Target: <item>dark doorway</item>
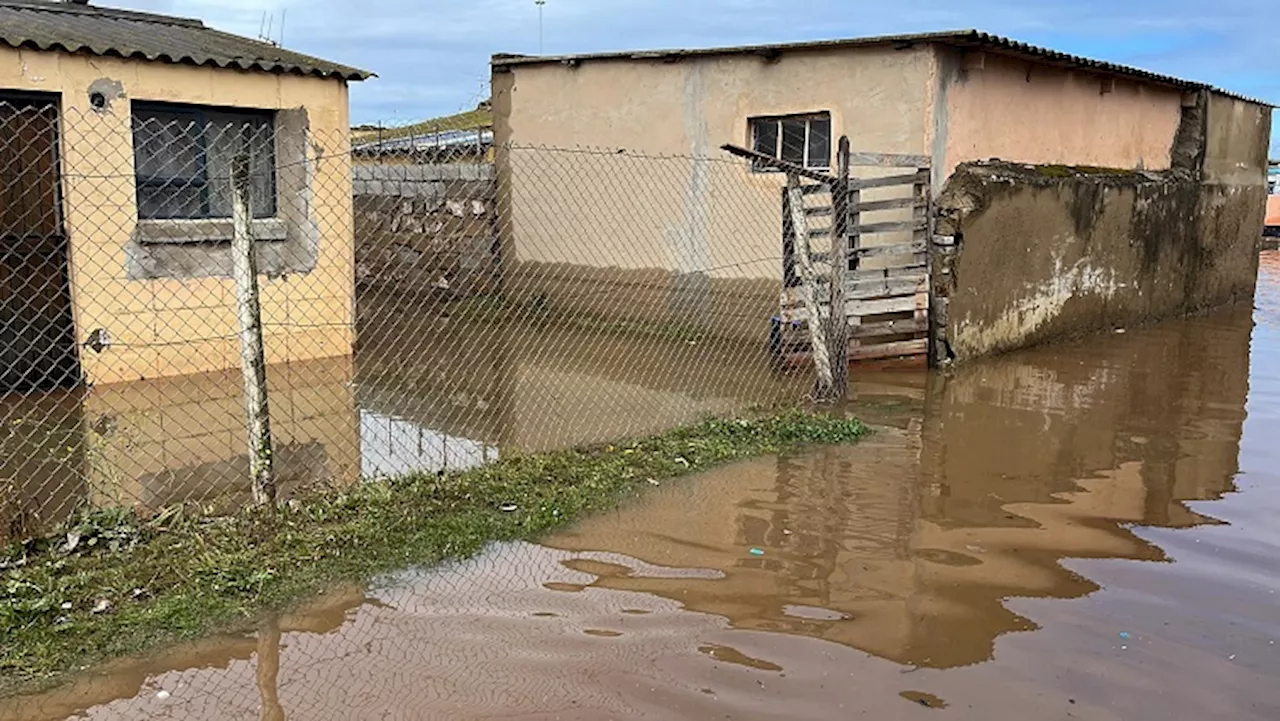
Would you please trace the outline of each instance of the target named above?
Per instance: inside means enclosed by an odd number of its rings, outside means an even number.
[[[39,390],[77,384],[80,375],[69,280],[69,249],[62,219],[58,145],[58,105],[56,96],[0,93],[0,392]]]

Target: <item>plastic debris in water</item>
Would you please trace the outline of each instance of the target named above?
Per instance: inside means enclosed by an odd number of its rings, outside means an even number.
[[[763,556],[765,552],[761,549],[757,548],[751,548],[749,552],[751,555],[758,556]]]
[[[518,510],[518,506],[514,503],[505,503],[499,506],[499,510],[505,513],[513,512]]]
[[[171,695],[169,691],[162,689],[155,694],[156,698],[161,700],[168,699]]]
[[[1130,637],[1130,633],[1126,632],[1120,632],[1119,636],[1123,639],[1129,639]]]

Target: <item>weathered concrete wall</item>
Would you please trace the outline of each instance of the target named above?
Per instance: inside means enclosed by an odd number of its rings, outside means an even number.
[[[1089,72],[1064,69],[992,53],[965,55],[960,49],[938,46],[933,105],[935,119],[931,126],[931,142],[938,186],[963,162],[997,159],[1018,163],[1083,165],[1112,168],[1162,170],[1171,168],[1171,148],[1182,117],[1182,90]]]
[[[1188,172],[1088,172],[1057,166],[1020,166],[1002,162],[961,165],[940,198],[940,210],[948,216],[942,230],[956,233],[959,244],[948,279],[939,281],[949,289],[946,323],[951,352],[961,359],[1190,312],[1252,297],[1256,276],[1263,187],[1203,182]]]
[[[358,164],[354,168],[356,268],[357,284],[362,291],[408,293],[440,293],[454,298],[497,291],[496,192],[492,165],[467,163],[442,165]]]
[[[1215,92],[1207,93],[1207,116],[1205,120],[1205,145],[1203,169],[1205,181],[1209,183],[1261,187],[1265,190],[1271,123],[1271,108]]]
[[[1267,197],[1266,173],[1271,131],[1271,109],[1251,102],[1227,96],[1217,92],[1202,93],[1200,104],[1205,110],[1204,125],[1204,157],[1201,176],[1204,189],[1199,202],[1201,237],[1214,244],[1216,252],[1203,272],[1199,274],[1194,292],[1196,297],[1221,298],[1237,294],[1252,298],[1258,270],[1258,258],[1264,226]]]

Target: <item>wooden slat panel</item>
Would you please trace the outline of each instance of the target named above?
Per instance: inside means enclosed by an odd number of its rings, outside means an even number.
[[[805,215],[812,218],[817,217],[829,217],[833,215],[833,208],[830,206],[824,206],[820,207],[805,208]]]
[[[921,218],[908,221],[896,221],[864,224],[849,234],[852,239],[865,235],[871,235],[880,233],[901,232],[913,232],[919,235],[928,229],[928,223],[926,219]],[[831,228],[810,229],[810,235],[814,237],[830,237]]]
[[[927,314],[928,296],[924,293],[916,293],[910,295],[864,299],[847,299],[845,305],[850,324],[855,325],[860,316],[870,316],[891,313],[915,313],[918,317]],[[780,318],[785,323],[799,322],[806,323],[809,318],[808,310],[799,301],[780,308]]]
[[[914,253],[907,259],[887,267],[853,270],[846,272],[846,278],[850,280],[873,279],[879,279],[891,277],[921,276],[927,274],[927,264],[925,258],[919,253]],[[813,255],[813,262],[829,266],[829,253],[822,253]],[[818,267],[818,279],[824,282],[829,278],[829,267]]]
[[[927,229],[927,221],[924,219],[915,219],[908,221],[894,221],[874,223],[868,223],[857,226],[853,232],[864,235],[868,234],[888,232],[894,232],[917,231]]]
[[[913,295],[927,290],[927,277],[921,273],[913,276],[886,278],[878,278],[847,281],[845,285],[846,300],[860,300]],[[802,298],[800,297],[798,288],[787,288],[780,293],[780,306],[784,309],[801,307]],[[817,290],[821,295],[829,291],[829,284],[824,282],[818,285]]]
[[[850,318],[847,326],[850,339],[867,339],[871,338],[922,333],[928,330],[929,322],[927,317],[920,317],[870,323],[860,323],[857,318]],[[807,342],[806,318],[792,318],[785,322],[786,327],[797,334],[795,338],[796,342]]]
[[[878,178],[856,179],[850,181],[851,187],[858,189],[889,187],[901,185],[914,185],[928,179],[928,170],[909,174],[887,176]]]
[[[818,194],[826,192],[830,193],[830,187],[824,184],[801,185],[801,193],[806,196]]]
[[[913,312],[922,308],[927,308],[927,295],[917,293],[905,296],[863,300],[850,300],[846,302],[846,314],[853,316],[877,315],[886,313],[905,312]]]
[[[888,268],[866,269],[851,271],[847,274],[847,278],[854,280],[881,278],[914,277],[918,276],[924,278],[927,274],[926,263],[922,262],[901,265]]]
[[[879,246],[864,246],[854,249],[854,254],[862,258],[920,254],[926,252],[927,244],[923,239],[909,243],[905,243]]]
[[[927,331],[929,326],[927,319],[913,319],[890,321],[876,323],[849,325],[850,338],[872,338],[922,332]]]
[[[928,339],[920,339],[888,343],[851,347],[849,351],[849,358],[855,360],[865,360],[881,358],[889,358],[922,354],[927,352],[928,346]]]
[[[871,212],[911,207],[919,205],[924,207],[917,198],[911,197],[904,197],[875,201],[865,201],[858,204],[857,211],[862,212]]]
[[[846,273],[846,279],[858,280],[891,277],[913,276],[927,274],[927,261],[923,253],[884,256],[892,258],[901,258],[901,260],[884,261],[892,264],[881,267],[859,270],[851,270]],[[814,262],[818,264],[818,280],[824,283],[829,279],[829,254],[825,253],[820,257],[814,257]]]
[[[855,280],[846,282],[846,299],[864,299],[891,296],[908,295],[927,290],[927,281],[924,275],[913,277],[886,278]]]
[[[850,164],[858,166],[901,167],[919,168],[930,167],[931,159],[927,156],[922,155],[864,152],[852,152],[850,156]]]

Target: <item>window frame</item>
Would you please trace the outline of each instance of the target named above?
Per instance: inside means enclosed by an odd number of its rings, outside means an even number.
[[[775,123],[774,137],[774,149],[770,156],[776,159],[783,160],[784,125],[785,121],[803,121],[805,129],[804,148],[802,166],[810,170],[832,170],[831,146],[831,114],[828,110],[778,115],[748,116],[747,124],[749,147],[758,152],[764,152],[757,146],[758,126],[764,123]],[[825,121],[827,125],[827,156],[821,159],[821,164],[816,164],[810,154],[812,149],[814,121]],[[751,164],[752,173],[771,173],[782,172],[776,168],[754,160]]]
[[[140,100],[130,103],[130,127],[134,153],[135,202],[139,221],[157,222],[176,221],[222,221],[230,219],[230,215],[212,215],[208,171],[209,139],[208,141],[209,114],[241,116],[237,119],[265,121],[271,138],[269,163],[270,171],[268,192],[270,199],[269,208],[255,209],[253,221],[277,218],[279,212],[277,151],[275,144],[277,129],[277,110],[268,109],[166,102],[161,101]],[[197,143],[196,172],[184,185],[199,184],[200,215],[142,215],[142,193],[144,189],[163,189],[182,176],[164,178],[156,176],[144,177],[139,174],[136,163],[138,146],[137,135],[140,111],[190,117],[196,126]]]

